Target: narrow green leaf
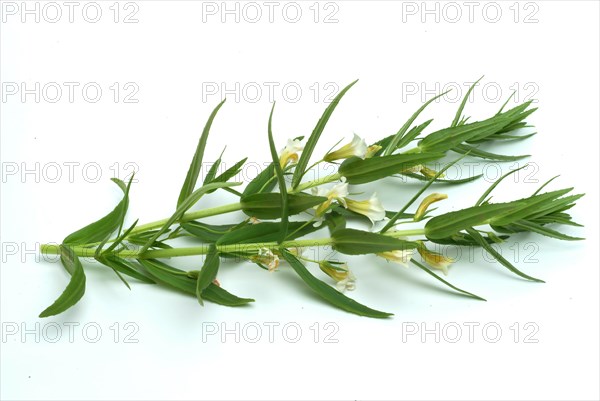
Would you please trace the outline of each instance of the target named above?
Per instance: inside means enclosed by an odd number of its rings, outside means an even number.
[[[417,126],[415,126],[407,133],[401,138],[396,147],[396,149],[400,149],[406,146],[418,136],[434,119],[431,119]],[[377,145],[383,147],[373,155],[375,156],[373,157],[382,155],[396,135],[394,134],[382,139],[372,145]]]
[[[578,237],[574,237],[561,233],[557,231],[541,225],[525,220],[515,222],[510,225],[515,226],[525,231],[535,232],[536,233],[553,238],[562,240],[575,241],[580,240],[584,240],[585,238]]]
[[[277,183],[276,179],[275,170],[275,165],[276,164],[272,163],[258,174],[246,187],[243,192],[244,197],[245,196],[266,192],[266,193],[271,192]]]
[[[554,191],[511,202],[509,204],[515,205],[512,209],[508,210],[503,213],[494,216],[489,220],[490,224],[501,226],[509,224],[515,221],[529,218],[542,211],[548,206],[552,206],[552,201],[572,191],[573,187],[560,190]]]
[[[280,234],[277,240],[279,244],[285,240],[288,230],[288,198],[287,189],[282,169],[279,163],[279,159],[273,138],[272,129],[272,120],[275,104],[273,103],[268,123],[268,137],[270,150],[279,186],[281,199],[281,213]]]
[[[238,162],[221,174],[212,180],[211,182],[226,182],[240,172],[241,168],[244,164],[248,158],[244,158]],[[239,196],[242,195],[237,192],[230,188],[223,188],[226,190],[232,192]],[[207,193],[213,193],[216,189],[210,191]]]
[[[514,117],[512,122],[499,131],[493,134],[486,138],[475,137],[468,141],[470,143],[477,143],[490,140],[496,140],[501,139],[505,140],[505,134],[511,134],[515,131],[527,128],[533,127],[526,122],[521,120],[525,119],[530,115],[537,111],[537,108],[532,108],[521,113]],[[525,137],[527,135],[521,135],[521,137]],[[534,135],[532,134],[527,136]]]
[[[81,244],[101,242],[108,238],[111,234],[121,226],[127,210],[129,202],[128,194],[133,179],[133,175],[126,187],[121,180],[115,178],[111,179],[124,191],[124,197],[114,209],[108,214],[99,220],[84,227],[76,231],[69,235],[63,240],[63,244],[76,245]]]
[[[242,226],[225,234],[218,239],[216,244],[219,245],[254,243],[262,243],[275,242],[279,237],[281,229],[279,223],[275,222],[264,222],[257,224],[250,224]],[[308,222],[289,222],[289,234],[285,239],[292,240],[306,235],[319,229]]]
[[[528,107],[530,103],[526,103],[517,107],[502,114],[480,121],[454,127],[450,127],[439,130],[428,135],[417,144],[422,151],[431,152],[446,151],[455,148],[462,143],[466,141],[482,139],[489,137],[494,134],[502,131],[506,127],[518,120],[526,117],[530,111],[523,111]]]
[[[302,152],[294,171],[292,182],[292,188],[297,188],[301,181],[317,143],[330,117],[344,95],[358,80],[355,80],[338,93],[332,102],[328,106],[319,120],[307,142]]]
[[[62,294],[57,298],[53,304],[40,313],[39,317],[42,318],[56,315],[65,311],[77,303],[83,296],[85,292],[86,277],[80,261],[76,254],[67,246],[61,245],[60,248],[61,253],[60,258],[62,263],[67,271],[72,275],[69,283]]]
[[[454,179],[456,180],[448,179],[443,179],[437,178],[434,183],[439,183],[451,185],[455,185],[459,184],[466,183],[477,180],[483,176],[483,174],[479,174],[474,176],[461,179]],[[428,181],[431,179],[414,173],[401,173],[402,175],[422,181]],[[401,178],[403,177],[395,176],[397,178]]]
[[[255,300],[251,298],[242,298],[234,295],[219,286],[214,284],[211,284],[203,291],[202,296],[205,300],[218,304],[225,306],[229,306],[234,307],[247,305],[248,303],[255,302]]]
[[[203,305],[202,295],[204,291],[216,278],[220,263],[219,258],[219,254],[217,251],[216,246],[212,245],[209,250],[208,254],[206,256],[204,264],[202,268],[198,274],[196,286],[196,295],[198,300],[201,305]]]
[[[421,106],[406,122],[400,129],[391,141],[384,152],[384,156],[388,156],[392,154],[397,148],[399,143],[403,136],[410,127],[414,121],[426,107],[434,101],[441,97],[449,92],[449,90],[434,97]]]
[[[544,216],[548,216],[558,212],[562,212],[571,208],[576,204],[573,203],[585,195],[583,194],[578,194],[576,195],[565,196],[551,201],[541,205],[531,214],[530,213],[527,217],[528,220],[534,220]]]
[[[429,240],[435,243],[445,245],[468,246],[477,246],[478,242],[474,240],[471,236],[465,233],[460,232],[446,238],[434,239]],[[496,237],[503,241],[510,237],[507,235],[501,235]],[[493,241],[487,237],[483,239],[485,239],[488,243],[494,243],[497,241]]]
[[[519,168],[515,169],[512,170],[505,174],[493,183],[482,195],[477,201],[474,206],[476,206],[480,205],[497,186],[507,177],[524,168],[528,166],[526,163],[525,165]]]
[[[561,175],[556,175],[547,181],[536,190],[532,195],[533,196],[538,195],[544,187],[545,187],[555,179],[559,177]]]
[[[281,216],[282,206],[282,199],[280,194],[276,193],[258,193],[242,197],[240,201],[243,213],[251,217],[255,217],[261,219],[276,219]],[[326,201],[326,197],[315,196],[299,193],[301,194],[288,194],[288,215],[295,215]]]
[[[372,309],[355,301],[341,293],[327,284],[313,276],[303,264],[297,258],[284,248],[281,248],[281,253],[284,258],[307,285],[320,296],[329,303],[345,311],[362,316],[377,318],[387,318],[393,314]]]
[[[338,252],[349,255],[354,255],[371,254],[390,251],[412,249],[417,247],[416,243],[399,239],[384,235],[355,229],[345,228],[335,230],[331,235],[333,242],[333,248]]]
[[[467,101],[468,101],[468,98],[476,86],[483,78],[483,76],[482,76],[475,82],[470,86],[461,103],[458,109],[454,119],[451,124],[451,127],[455,127],[455,126],[459,125],[459,122],[461,119],[462,114]]]
[[[495,134],[493,138],[495,140],[516,141],[520,141],[531,137],[537,134],[536,132],[528,134],[520,135],[496,134]]]
[[[136,219],[133,224],[116,239],[103,253],[107,254],[113,251],[116,247],[122,243],[124,239],[128,236],[138,223],[139,219]]]
[[[430,119],[419,125],[412,128],[409,132],[402,136],[400,140],[397,145],[397,149],[400,149],[406,146],[411,142],[417,138],[417,136],[421,134],[424,129],[428,127],[433,120],[434,119]]]
[[[454,127],[450,127],[435,131],[419,141],[418,145],[423,151],[432,152],[444,152],[454,148],[466,141],[476,136],[483,134],[487,136],[501,129],[509,122],[500,116],[485,120],[462,125]]]
[[[575,222],[571,220],[571,216],[564,214],[568,217],[563,217],[562,213],[557,215],[553,214],[546,216],[542,216],[530,221],[540,225],[556,223],[557,224],[568,225],[578,227],[583,227],[583,225]]]
[[[479,244],[483,248],[492,256],[499,262],[512,272],[521,277],[531,281],[540,282],[544,283],[544,281],[533,277],[526,274],[522,272],[515,267],[499,253],[482,237],[480,233],[472,228],[467,228],[466,230]]]
[[[514,210],[516,206],[512,203],[501,203],[497,204],[487,204],[468,208],[434,217],[425,224],[425,234],[427,238],[432,240],[448,238],[466,228],[489,223],[492,218],[508,211]]]
[[[470,292],[461,289],[453,285],[432,271],[427,267],[414,259],[411,259],[411,262],[425,272],[456,291],[471,298],[479,300],[485,301],[487,300]]]
[[[193,236],[199,239],[203,242],[208,243],[213,243],[217,242],[220,238],[232,229],[238,226],[237,224],[219,225],[211,225],[204,223],[196,221],[189,221],[187,222],[181,223],[181,227]]]
[[[225,150],[225,147],[216,161],[215,161],[207,173],[204,180],[203,185],[205,185],[212,182],[216,176],[217,171],[221,164],[223,155]]]
[[[345,160],[338,169],[338,173],[346,177],[348,184],[360,184],[375,181],[401,172],[409,169],[415,166],[433,161],[444,157],[444,153],[412,153],[410,154],[397,154],[366,159],[361,159],[357,157],[352,157]]]
[[[144,244],[140,250],[140,254],[144,252],[163,234],[168,230],[170,226],[180,219],[185,213],[191,207],[205,194],[214,189],[236,186],[242,183],[230,183],[216,182],[214,183],[208,184],[192,192],[184,201],[180,203],[175,212],[163,226]]]
[[[513,156],[497,154],[481,150],[473,146],[462,144],[456,147],[452,150],[457,153],[464,154],[468,153],[472,156],[484,159],[499,161],[515,161],[523,159],[528,157],[531,155],[523,155]]]
[[[186,272],[172,267],[160,261],[151,259],[140,259],[139,261],[149,274],[159,281],[188,294],[196,296],[196,291],[197,283],[196,279],[189,277]],[[227,306],[242,306],[255,300],[248,298],[240,298],[228,292],[215,284],[211,283],[202,293],[202,298],[211,302]]]
[[[113,267],[109,262],[107,262],[103,256],[99,254],[98,250],[97,250],[94,257],[96,261],[110,268],[126,287],[131,291],[131,287],[127,281],[121,274],[118,270]]]
[[[121,258],[115,255],[104,255],[98,260],[102,263],[108,266],[116,271],[134,278],[145,283],[151,284],[155,284],[156,282],[147,276],[141,273],[137,269],[137,265],[129,260]]]
[[[497,115],[501,114],[504,109],[508,104],[511,99],[515,96],[516,92],[517,91],[513,91],[512,93],[501,107],[499,111],[498,110]]]
[[[210,128],[217,113],[224,103],[226,101],[224,100],[218,104],[209,117],[207,121],[197,146],[196,151],[190,165],[183,185],[181,189],[177,204],[178,207],[192,194],[195,188],[202,164],[202,163]]]

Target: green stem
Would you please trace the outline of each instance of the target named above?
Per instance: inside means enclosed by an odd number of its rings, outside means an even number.
[[[211,208],[209,208],[197,211],[185,213],[181,219],[182,223],[183,222],[194,220],[200,218],[218,215],[240,210],[241,210],[241,203],[233,203],[225,205]],[[169,219],[168,218],[156,221],[135,227],[130,234],[131,235],[137,233],[151,230],[159,228],[163,226]]]
[[[262,248],[276,248],[280,246],[287,248],[300,248],[318,246],[333,245],[333,239],[329,237],[317,239],[305,239],[285,241],[280,244],[273,242],[241,244],[218,245],[217,250],[222,253],[245,252],[252,252],[257,251]],[[142,253],[136,250],[123,250],[115,254],[122,258],[144,259],[165,258],[187,256],[203,255],[209,252],[210,244],[193,247],[162,249],[149,250]],[[77,256],[94,258],[95,248],[87,246],[73,246],[72,249]],[[410,230],[405,230],[389,232],[384,234],[393,237],[424,235],[424,229],[414,229]],[[60,254],[60,245],[54,244],[43,244],[40,251],[44,254]]]

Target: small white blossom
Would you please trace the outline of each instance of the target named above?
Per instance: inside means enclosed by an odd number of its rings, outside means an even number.
[[[318,196],[326,197],[327,201],[324,202],[316,207],[316,215],[319,216],[323,215],[325,211],[329,208],[333,200],[336,200],[346,208],[346,198],[349,194],[348,189],[348,185],[345,181],[345,178],[342,178],[342,182],[335,185],[329,189],[321,188],[312,188],[313,195]]]
[[[264,247],[259,249],[257,256],[252,258],[254,262],[259,263],[263,265],[266,265],[269,272],[273,272],[278,268],[280,261],[279,257],[273,253],[270,249]]]
[[[368,148],[364,139],[361,138],[357,135],[355,133],[351,142],[343,146],[339,149],[329,153],[325,156],[323,160],[329,162],[337,160],[344,159],[354,156],[364,159],[367,153]]]
[[[347,277],[344,279],[336,283],[336,287],[340,292],[351,291],[355,290],[356,286],[356,279],[352,272],[349,272]]]
[[[373,223],[377,221],[383,220],[385,217],[385,210],[383,206],[376,193],[374,193],[369,200],[361,201],[357,201],[350,199],[346,199],[346,208],[357,213],[367,216],[371,221]]]
[[[288,139],[288,142],[285,148],[280,152],[280,157],[279,157],[281,168],[285,167],[288,163],[293,162],[297,162],[298,158],[298,152],[302,151],[304,147],[298,139]]]

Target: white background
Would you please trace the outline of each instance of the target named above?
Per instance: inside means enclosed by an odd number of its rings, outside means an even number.
[[[265,3],[237,3],[239,13],[221,17],[222,3],[139,1],[129,4],[98,1],[102,14],[94,24],[94,7],[79,2],[69,23],[68,7],[59,1],[62,19],[52,24],[56,9],[39,2],[39,22],[23,12],[21,3],[2,2],[1,53],[2,266],[1,271],[1,399],[391,398],[430,399],[599,399],[598,169],[599,3],[562,1],[448,3],[339,1],[331,4],[296,3],[303,13],[294,24],[294,6],[276,5],[271,23]],[[193,298],[158,287],[133,282],[129,292],[109,270],[87,262],[87,295],[67,313],[43,320],[36,316],[61,293],[69,278],[62,267],[34,256],[39,243],[61,241],[67,234],[110,211],[121,195],[109,178],[137,171],[127,222],[149,222],[171,214],[204,121],[225,93],[206,91],[223,83],[231,90],[213,126],[205,161],[213,161],[227,144],[224,160],[228,166],[246,155],[255,165],[269,161],[266,126],[271,101],[267,85],[273,86],[277,105],[273,129],[280,148],[290,136],[309,135],[326,104],[328,92],[359,78],[332,117],[315,154],[321,154],[340,139],[355,132],[372,142],[395,132],[424,100],[446,88],[455,88],[443,101],[432,104],[418,121],[436,118],[427,132],[449,125],[467,84],[484,75],[465,111],[476,120],[492,115],[515,88],[520,102],[534,96],[540,110],[528,119],[540,134],[526,141],[493,149],[508,154],[532,154],[533,167],[497,189],[495,201],[531,194],[544,180],[561,173],[550,189],[572,186],[587,194],[572,211],[575,220],[585,224],[584,229],[566,228],[567,233],[588,238],[582,242],[563,242],[532,235],[517,235],[501,249],[524,271],[547,280],[546,284],[527,283],[476,253],[470,263],[466,254],[450,269],[449,281],[489,299],[479,303],[449,292],[414,267],[409,269],[370,257],[347,258],[359,281],[352,297],[373,307],[396,313],[392,319],[376,320],[347,314],[319,301],[285,265],[272,275],[248,264],[224,264],[218,277],[225,288],[238,295],[255,297],[256,303],[246,308],[200,307]],[[439,212],[470,206],[499,173],[509,171],[514,162],[486,166],[473,158],[472,171],[484,171],[485,177],[472,185],[434,188],[449,193]],[[365,197],[377,189],[387,209],[398,209],[419,187],[391,180],[355,189]],[[103,89],[98,102],[84,99],[81,88],[91,82]],[[209,207],[233,200],[218,191],[196,207]],[[33,88],[40,82],[40,96],[11,94],[15,84]],[[62,87],[62,97],[53,103],[56,93],[41,90],[50,82]],[[197,270],[199,258],[177,260],[178,266]],[[71,103],[65,81],[78,83]],[[132,88],[137,88],[136,103],[124,102]],[[262,338],[252,344],[256,327],[262,328]],[[241,213],[210,220],[233,221]],[[257,4],[263,19],[252,23]],[[268,324],[275,325],[273,342],[269,340]],[[298,327],[303,331],[296,342],[290,341]],[[424,327],[440,335],[421,336]],[[138,23],[123,23],[131,12]],[[453,344],[457,326],[463,336]],[[59,326],[62,337],[52,343]],[[114,82],[120,89],[115,104]],[[97,327],[103,332],[94,344]]]

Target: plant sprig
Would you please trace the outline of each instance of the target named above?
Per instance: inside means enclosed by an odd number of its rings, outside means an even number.
[[[479,301],[483,298],[455,286],[433,271],[437,269],[446,273],[453,260],[428,248],[426,244],[480,247],[513,273],[527,280],[542,281],[523,272],[503,257],[492,245],[506,241],[512,234],[528,232],[566,241],[582,240],[556,230],[557,226],[578,226],[567,212],[583,194],[570,195],[572,188],[542,192],[552,179],[528,197],[510,202],[492,203],[490,194],[513,170],[501,177],[475,201],[474,206],[434,216],[430,204],[447,198],[445,194],[431,193],[424,197],[415,211],[408,211],[430,187],[437,184],[467,184],[481,176],[455,180],[443,179],[443,172],[467,156],[485,160],[510,161],[527,157],[503,155],[479,149],[479,144],[525,139],[534,134],[522,134],[519,130],[528,126],[525,120],[536,110],[528,101],[504,112],[508,100],[496,114],[484,120],[472,122],[463,113],[470,93],[479,80],[469,89],[449,127],[425,134],[432,120],[413,125],[425,108],[443,94],[429,100],[403,124],[396,134],[387,136],[369,146],[356,134],[350,143],[329,151],[315,163],[308,165],[318,142],[341,99],[357,81],[342,90],[327,108],[303,146],[301,137],[291,139],[283,150],[278,153],[273,130],[274,103],[268,119],[267,136],[272,162],[240,192],[232,188],[242,183],[230,181],[244,168],[245,157],[217,177],[224,151],[206,173],[201,188],[197,186],[212,124],[225,101],[218,104],[208,118],[189,167],[173,213],[166,219],[139,225],[137,220],[123,232],[132,180],[127,183],[114,179],[123,192],[123,199],[109,214],[67,236],[60,245],[43,244],[41,251],[46,254],[59,254],[61,262],[71,277],[67,287],[54,303],[41,313],[40,317],[52,316],[63,312],[77,303],[85,293],[86,276],[80,257],[90,257],[112,270],[127,287],[131,288],[124,275],[145,283],[157,283],[195,296],[201,305],[206,301],[228,306],[243,306],[255,300],[234,295],[222,288],[217,280],[221,258],[234,258],[252,263],[272,272],[285,263],[314,291],[326,302],[350,313],[384,319],[392,314],[368,307],[346,296],[343,291],[355,289],[356,278],[347,263],[329,257],[322,260],[303,257],[301,253],[304,248],[329,246],[342,255],[374,255],[406,266],[410,263],[459,294]],[[396,211],[384,209],[375,193],[367,200],[356,200],[350,194],[348,185],[359,185],[398,176],[410,177],[424,183],[411,200]],[[189,212],[203,197],[219,190],[231,192],[239,198],[238,202]],[[179,270],[160,259],[194,255],[206,255],[201,270]],[[326,162],[335,163],[341,160],[336,173],[310,181],[302,181],[309,171]],[[206,217],[234,212],[243,211],[245,219],[215,226],[201,220]],[[388,219],[379,232],[349,228],[347,223],[357,219],[377,222]],[[428,167],[452,152],[464,155],[438,171]],[[184,235],[198,243],[193,247],[175,247],[170,241]],[[316,264],[326,278],[335,282],[335,288],[311,272],[306,263]],[[396,230],[397,225],[409,222],[424,223],[420,229]],[[314,239],[306,236],[326,228],[329,235]],[[291,186],[287,188],[286,177],[291,177]],[[423,261],[415,260],[417,252]]]

